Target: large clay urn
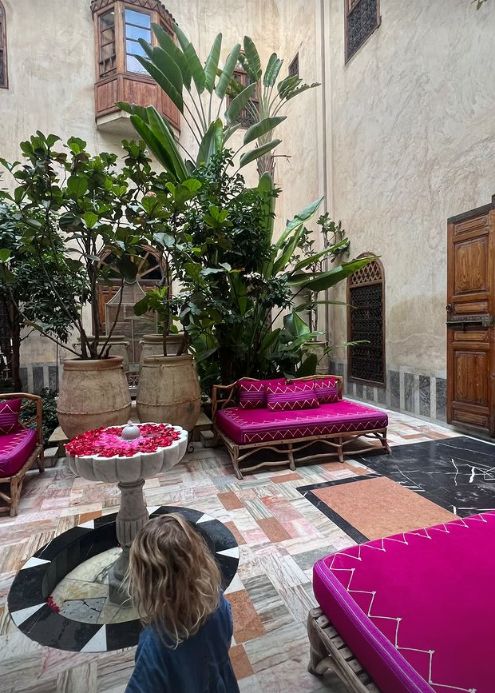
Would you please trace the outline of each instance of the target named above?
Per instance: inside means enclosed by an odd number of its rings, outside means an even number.
[[[136,401],[137,411],[140,421],[145,422],[170,423],[190,431],[194,428],[200,413],[200,388],[194,360],[190,353],[179,356],[153,356],[145,357],[142,364]]]
[[[139,343],[141,347],[140,360],[141,366],[147,356],[162,356],[164,352],[163,347],[163,334],[145,334]],[[167,356],[176,356],[180,346],[182,345],[184,338],[184,333],[167,335],[166,341],[167,347]]]
[[[113,356],[107,359],[95,360],[65,360],[63,366],[63,376],[57,404],[57,414],[61,428],[69,439],[85,431],[98,427],[124,424],[129,420],[131,409],[131,401],[127,379],[124,374],[122,357]]]

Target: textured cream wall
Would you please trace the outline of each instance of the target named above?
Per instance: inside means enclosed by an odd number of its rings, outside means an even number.
[[[325,27],[331,72],[331,110],[327,127],[331,135],[328,150],[334,217],[342,219],[352,241],[352,254],[373,250],[382,257],[386,278],[386,338],[388,367],[441,375],[445,372],[446,337],[445,322],[446,284],[446,218],[489,202],[495,189],[495,81],[489,77],[493,70],[493,38],[495,34],[495,11],[490,1],[478,12],[469,0],[437,2],[430,0],[380,0],[382,24],[349,62],[344,66],[343,1],[331,1],[329,17]],[[344,321],[336,319],[336,340],[345,339]]]

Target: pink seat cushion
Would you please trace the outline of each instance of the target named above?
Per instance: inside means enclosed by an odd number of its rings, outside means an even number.
[[[318,602],[348,646],[367,671],[383,693],[410,693],[419,691],[492,693],[495,689],[494,644],[495,600],[492,595],[495,570],[495,510],[482,514],[356,546],[326,557],[314,565],[314,592]]]
[[[318,408],[292,411],[271,411],[267,409],[244,409],[233,407],[217,412],[216,423],[219,429],[232,440],[239,444],[246,444],[285,439],[294,439],[317,435],[324,435],[336,433],[354,432],[387,428],[388,420],[386,413],[374,408],[348,401],[344,399],[334,403],[322,404]]]
[[[0,434],[7,434],[18,430],[20,426],[18,419],[22,402],[20,398],[14,398],[16,399],[0,400]]]
[[[37,434],[35,430],[29,429],[20,429],[19,431],[12,433],[0,435],[0,477],[8,477],[17,473],[23,466],[31,454],[35,449],[37,441]]]

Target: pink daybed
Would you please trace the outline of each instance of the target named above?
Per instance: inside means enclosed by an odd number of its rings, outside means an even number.
[[[492,693],[495,689],[495,677],[493,669],[495,604],[493,589],[495,573],[495,510],[475,516],[366,543],[325,557],[314,565],[314,592],[323,612],[340,636],[340,645],[363,666],[381,693],[465,692]],[[312,648],[311,672],[318,672],[318,661],[329,654],[338,664],[339,652],[320,651],[317,624],[318,614],[313,614],[308,621]],[[347,671],[347,682],[354,691],[368,690],[357,677],[352,681],[351,672]],[[337,669],[346,669],[344,656]]]
[[[0,505],[0,511],[9,510],[12,517],[17,515],[18,507],[24,478],[35,462],[37,462],[40,473],[44,471],[42,419],[42,401],[41,397],[27,393],[9,393],[0,395],[0,485],[9,484],[10,488],[10,495],[0,490],[0,501],[4,501],[5,505]],[[22,400],[29,400],[35,403],[35,413],[31,420],[21,423],[19,419]],[[28,427],[33,424],[33,428]]]
[[[313,408],[274,411],[267,408],[266,404],[245,408],[239,405],[238,391],[240,384],[247,382],[262,394],[268,387],[283,383],[286,379],[265,380],[245,379],[226,386],[214,386],[212,396],[212,411],[216,436],[224,443],[231,458],[237,478],[243,479],[242,471],[252,471],[264,466],[278,466],[288,464],[293,471],[296,461],[308,461],[335,455],[343,463],[345,454],[357,454],[377,448],[368,442],[363,446],[349,449],[349,445],[361,437],[378,439],[385,451],[390,452],[386,437],[388,418],[386,413],[373,407],[342,399],[342,377],[333,375],[291,380],[287,383],[306,383],[333,380],[335,388],[335,398],[330,402],[319,403]],[[282,459],[264,459],[241,469],[239,463],[256,453],[262,448],[284,455]],[[295,454],[315,444],[320,443],[331,447],[330,451],[296,458]]]

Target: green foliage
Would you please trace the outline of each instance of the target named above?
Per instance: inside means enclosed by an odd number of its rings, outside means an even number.
[[[42,423],[43,443],[45,447],[47,447],[49,439],[53,432],[59,424],[57,415],[56,400],[57,392],[48,388],[43,388],[40,393],[42,399],[43,413]],[[29,425],[36,413],[36,403],[30,400],[25,400],[22,406],[20,416],[21,422]]]
[[[24,162],[0,162],[13,177],[16,185],[13,193],[0,192],[0,201],[8,207],[8,219],[1,224],[0,234],[11,234],[11,246],[2,242],[0,247],[10,250],[9,257],[0,257],[3,285],[23,323],[58,342],[66,342],[71,327],[79,332],[82,353],[72,351],[83,358],[101,358],[106,346],[100,338],[97,286],[117,277],[122,282],[135,280],[140,259],[139,252],[148,229],[165,214],[163,209],[149,204],[147,197],[155,183],[143,143],[123,141],[124,167],[117,171],[117,155],[106,153],[91,156],[86,150],[86,143],[78,138],[70,138],[64,147],[55,149],[60,138],[39,132],[20,145]],[[82,305],[91,303],[94,339],[89,340],[80,316]],[[103,264],[100,255],[103,250],[108,252],[109,261]]]

